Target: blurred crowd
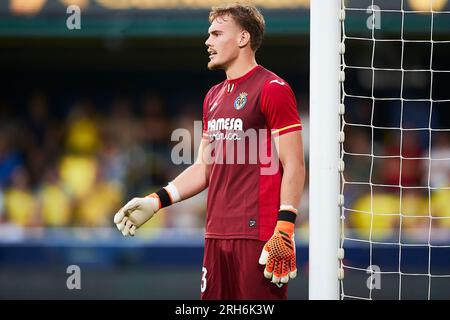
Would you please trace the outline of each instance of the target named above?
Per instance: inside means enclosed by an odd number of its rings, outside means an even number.
[[[19,110],[6,100],[0,100],[0,224],[30,227],[111,227],[113,214],[132,197],[148,195],[178,175],[188,165],[174,165],[171,160],[172,147],[176,142],[171,141],[171,134],[175,128],[188,129],[194,137],[194,121],[201,119],[201,101],[188,101],[174,109],[168,108],[166,98],[156,93],[148,93],[138,97],[117,96],[101,107],[89,98],[76,99],[63,111],[57,112],[45,91],[35,91],[26,98],[25,107]],[[448,131],[377,129],[352,124],[367,124],[367,108],[361,104],[349,103],[346,117],[345,172],[346,227],[356,230],[363,239],[396,237],[400,224],[404,231],[419,232],[422,236],[424,228],[450,227],[450,135]],[[197,196],[165,209],[146,225],[148,229],[159,227],[202,228],[204,224],[206,191]],[[299,108],[302,119],[305,156],[308,161],[309,141],[309,127],[308,96],[299,97]],[[301,206],[300,233],[305,235],[308,227],[308,184],[306,184]],[[385,113],[372,121],[396,122],[395,115]],[[431,127],[442,128],[447,125],[438,116]],[[406,127],[412,128],[418,125],[412,117]]]
[[[408,242],[413,239],[423,242],[449,240],[450,214],[450,128],[448,110],[436,106],[432,110],[429,103],[404,103],[403,110],[394,102],[385,106],[386,110],[377,115],[377,110],[372,115],[370,102],[366,104],[359,102],[348,103],[349,112],[346,116],[346,141],[344,145],[344,153],[345,169],[344,178],[346,182],[344,188],[346,225],[357,231],[358,238],[366,240],[375,240],[394,239],[394,241]]]
[[[70,226],[91,227],[111,226],[114,213],[133,197],[147,195],[165,184],[185,167],[173,165],[170,159],[172,129],[182,127],[192,131],[194,120],[201,120],[201,106],[186,105],[186,111],[174,116],[170,115],[161,96],[151,93],[145,94],[134,100],[126,96],[115,97],[102,111],[92,100],[86,98],[75,100],[65,112],[57,113],[55,107],[50,105],[49,97],[43,91],[35,91],[27,98],[26,107],[20,112],[5,101],[1,102],[0,149],[0,223],[29,227],[43,226],[50,227],[66,227]],[[184,213],[171,220],[171,214],[158,214],[148,226],[179,226],[196,227],[201,226],[204,213],[203,197],[199,196],[193,201],[177,204],[173,209]]]

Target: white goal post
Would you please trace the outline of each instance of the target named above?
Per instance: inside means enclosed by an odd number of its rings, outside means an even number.
[[[372,0],[311,0],[310,15],[310,89],[309,230],[309,299],[449,299],[450,293],[450,183],[450,93],[448,86],[450,79],[450,5],[447,1],[425,0],[376,1]]]
[[[338,139],[339,123],[340,88],[339,84],[340,66],[339,50],[341,39],[341,26],[339,18],[340,8],[340,0],[311,0],[310,13],[310,125],[309,194],[310,198],[309,225],[310,230],[309,249],[309,299],[339,299],[338,275],[339,221],[338,197],[339,191],[339,174],[338,170],[339,156],[339,144]]]

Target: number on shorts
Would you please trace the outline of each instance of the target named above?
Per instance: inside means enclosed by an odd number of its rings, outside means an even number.
[[[201,291],[202,293],[205,292],[207,283],[206,277],[207,271],[208,270],[204,267],[202,267],[202,274]]]

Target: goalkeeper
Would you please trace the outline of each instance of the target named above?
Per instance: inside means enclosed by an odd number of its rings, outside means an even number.
[[[233,4],[228,6],[213,8],[209,16],[210,25],[206,44],[209,55],[208,69],[213,70],[225,70],[226,80],[212,87],[206,95],[203,105],[203,138],[200,144],[197,160],[170,183],[151,195],[141,198],[134,198],[116,213],[114,220],[119,230],[126,236],[136,234],[138,228],[151,218],[160,209],[193,196],[208,188],[205,244],[201,283],[201,299],[287,299],[287,282],[297,275],[294,235],[294,226],[305,178],[305,172],[300,118],[297,109],[295,96],[287,83],[275,74],[256,63],[255,53],[262,43],[265,24],[262,14],[252,5]],[[254,143],[246,134],[251,130],[264,133],[257,150],[267,150],[272,159],[270,164],[259,159],[255,162],[250,161]],[[234,151],[238,158],[242,154],[248,163],[229,163],[227,156]]]

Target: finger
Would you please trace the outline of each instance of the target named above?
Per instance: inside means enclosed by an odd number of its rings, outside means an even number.
[[[287,260],[283,261],[282,267],[281,271],[282,271],[280,282],[280,283],[284,283],[284,284],[288,283],[289,279],[289,271],[290,261],[285,261]]]
[[[122,231],[124,229],[125,225],[125,224],[128,220],[128,217],[125,216],[122,220],[123,221],[121,221],[116,225],[119,231]]]
[[[281,278],[274,275],[273,276],[271,282],[276,284],[280,283],[280,280]]]
[[[271,259],[269,259],[264,270],[264,274],[265,278],[270,279],[272,278],[274,263],[275,262]]]
[[[136,207],[137,198],[134,198],[131,200],[117,212],[114,218],[114,221],[116,224],[120,222],[123,218],[129,214],[130,209],[132,209],[134,210],[135,205]]]
[[[293,279],[295,278],[297,274],[296,261],[295,257],[294,256],[291,260],[290,265],[290,270],[291,270],[289,274],[289,276],[292,280]]]
[[[272,281],[270,282],[275,283],[279,283],[280,281],[280,266],[281,262],[279,261],[275,261],[274,266]]]
[[[294,270],[289,273],[289,277],[292,279],[294,279],[297,275],[297,269]]]
[[[129,235],[129,231],[130,229],[133,225],[132,221],[130,220],[128,220],[125,224],[125,226],[123,232],[125,236],[128,236]]]
[[[264,265],[266,264],[269,256],[269,252],[267,251],[265,245],[261,253],[259,260],[259,264]]]
[[[288,283],[289,279],[289,275],[284,275],[286,276],[281,277],[280,282],[285,284]]]
[[[136,226],[134,225],[133,224],[129,231],[130,235],[133,236],[135,235],[136,230]]]
[[[129,230],[132,225],[132,222],[129,220],[128,220],[125,225],[124,230],[123,228],[122,233],[124,236],[128,236],[129,234]]]
[[[280,280],[286,276],[288,276],[289,268],[288,270],[289,263],[290,262],[283,259],[279,261],[274,270],[274,275],[280,278]]]
[[[123,212],[123,208],[122,208],[115,214],[114,219],[114,223],[116,224],[120,223],[123,219],[125,215],[124,210]]]
[[[290,270],[295,270],[296,268],[296,260],[295,256],[290,259],[290,262],[289,266]]]
[[[126,215],[128,215],[133,211],[139,206],[139,202],[138,204],[139,199],[137,198],[135,198],[131,200],[123,207],[123,209]]]

